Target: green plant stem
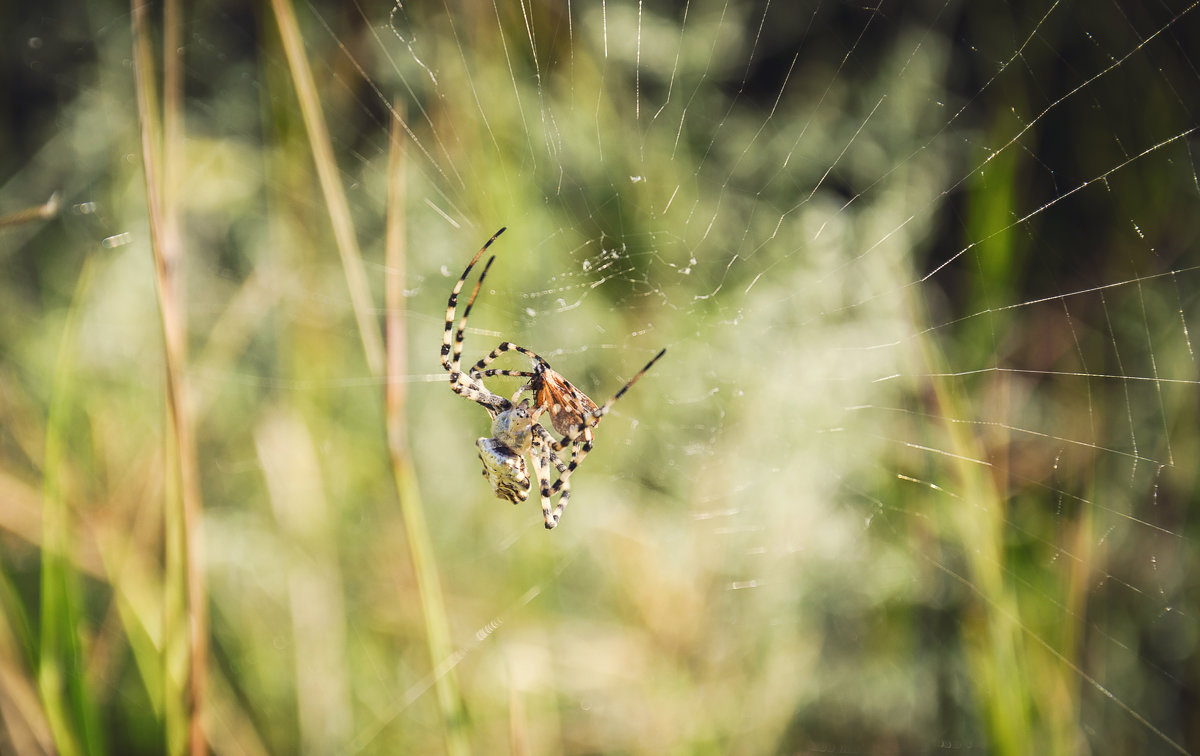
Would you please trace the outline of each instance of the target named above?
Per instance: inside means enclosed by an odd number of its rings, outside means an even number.
[[[182,132],[180,68],[177,59],[178,6],[169,2],[164,49],[169,74],[164,82],[165,115],[160,120],[155,97],[155,78],[145,5],[132,0],[135,78],[151,240],[164,344],[167,422],[164,521],[165,558],[163,648],[166,686],[164,705],[168,752],[202,756],[207,748],[203,714],[207,658],[207,604],[202,562],[201,508],[197,466],[186,376],[186,305],[184,301],[182,239],[175,188],[182,168]]]
[[[370,292],[345,193],[340,181],[337,165],[313,76],[304,52],[303,42],[293,8],[289,0],[271,0],[309,141],[323,194],[330,216],[336,244],[340,255],[368,366],[373,376],[382,374],[384,367],[384,351],[378,325],[374,319]]]
[[[86,689],[80,638],[86,621],[82,611],[77,574],[68,555],[71,547],[72,517],[64,486],[66,471],[67,439],[71,437],[70,416],[76,401],[71,369],[83,296],[90,288],[94,266],[91,257],[85,259],[61,342],[54,377],[45,447],[40,635],[38,666],[38,687],[57,752],[63,756],[104,753],[91,697]]]
[[[453,653],[436,560],[424,516],[423,505],[411,463],[405,429],[406,386],[404,379],[406,372],[405,303],[403,297],[405,247],[404,242],[405,165],[400,116],[394,114],[390,138],[387,216],[386,263],[387,273],[385,291],[387,338],[386,422],[391,462],[421,602],[438,703],[441,710],[447,750],[453,756],[470,753],[462,703],[452,669],[438,675],[437,670]]]

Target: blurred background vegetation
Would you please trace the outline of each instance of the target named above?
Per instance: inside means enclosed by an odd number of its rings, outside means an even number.
[[[0,6],[0,617],[0,753],[922,753],[1188,753],[1200,750],[1196,477],[1200,383],[1192,337],[1200,323],[1197,18],[1193,4],[983,3],[576,2],[556,3],[66,3]],[[547,534],[535,502],[514,508],[491,497],[472,444],[488,427],[484,411],[449,392],[436,358],[448,290],[480,243],[507,225],[467,335],[473,361],[505,338],[533,348],[599,402],[665,345],[669,353],[604,419],[560,527]]]

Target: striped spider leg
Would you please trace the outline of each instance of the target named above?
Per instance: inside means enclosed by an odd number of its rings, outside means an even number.
[[[471,374],[478,379],[493,376],[526,377],[530,381],[521,389],[528,388],[534,395],[534,405],[537,409],[548,412],[554,429],[564,437],[561,441],[555,441],[549,432],[539,426],[534,431],[548,447],[551,455],[571,447],[570,463],[557,465],[560,478],[542,496],[544,518],[547,529],[556,526],[569,499],[569,478],[593,447],[594,438],[593,429],[616,401],[662,357],[666,350],[661,350],[611,398],[601,407],[559,373],[553,370],[545,359],[530,350],[510,342],[502,342],[498,347],[471,368]],[[515,351],[531,359],[533,366],[532,371],[489,369],[489,365],[507,351]],[[562,494],[553,512],[548,508],[549,500],[561,490]]]
[[[594,438],[592,429],[617,400],[666,352],[664,348],[602,406],[598,407],[593,401],[550,367],[548,362],[532,351],[506,340],[464,374],[461,363],[467,318],[495,257],[488,258],[455,329],[458,297],[471,271],[488,248],[505,229],[501,229],[485,243],[468,264],[452,291],[448,303],[441,357],[442,366],[449,373],[452,390],[484,407],[493,421],[491,437],[476,440],[484,475],[489,481],[496,496],[516,504],[528,500],[531,486],[525,456],[531,459],[538,484],[545,527],[555,528],[570,497],[569,478],[591,449]],[[484,385],[483,378],[499,375],[528,378],[510,400],[493,393]],[[509,349],[531,358],[533,371],[487,369],[488,365]],[[552,426],[564,437],[557,441],[539,422],[541,415],[548,411]],[[559,453],[571,448],[570,463],[564,462]],[[552,464],[559,474],[559,479],[550,484]],[[525,390],[530,390],[534,397],[517,401]],[[559,495],[557,506],[552,507],[552,497]]]
[[[561,440],[550,444],[548,450],[552,456],[570,446],[572,450],[570,462],[563,469],[559,468],[560,478],[548,491],[549,496],[543,496],[543,511],[547,518],[546,527],[551,528],[556,525],[569,498],[569,477],[581,463],[593,447],[593,436],[592,429],[611,408],[666,352],[664,347],[636,374],[602,405],[588,412],[579,412],[581,418],[579,422],[571,424],[563,430],[564,436]],[[545,503],[552,496],[561,490],[563,493],[553,514],[546,512]],[[558,424],[554,423],[557,431]]]
[[[510,342],[502,342],[497,348],[474,365],[470,372],[473,377],[507,376],[528,378],[527,388],[534,393],[535,405],[549,412],[552,425],[557,433],[566,435],[571,426],[582,423],[585,416],[595,411],[598,407],[593,400],[553,369],[545,359],[530,350]],[[529,358],[534,365],[531,371],[487,369],[489,365],[503,354],[511,349]],[[590,427],[586,433],[591,437]]]
[[[506,229],[501,227],[480,249],[468,264],[462,275],[453,288],[448,301],[443,341],[440,351],[441,366],[449,373],[449,380],[453,391],[484,406],[494,420],[498,412],[505,411],[511,408],[511,402],[489,391],[480,379],[462,373],[461,362],[467,317],[479,291],[487,271],[495,257],[489,259],[479,280],[475,286],[456,331],[454,325],[459,294],[472,269],[486,250]]]
[[[546,442],[546,433],[538,421],[545,409],[531,404],[529,399],[517,401],[525,387],[520,388],[510,400],[491,392],[477,375],[463,373],[461,363],[467,318],[495,256],[490,257],[474,287],[455,329],[458,298],[472,270],[487,249],[505,229],[501,228],[485,243],[468,264],[449,296],[440,362],[448,374],[453,392],[483,406],[492,420],[491,436],[477,439],[476,443],[484,473],[497,497],[517,504],[528,500],[531,486],[525,456],[535,460],[534,473],[537,479],[544,513],[550,511],[549,490],[550,464],[561,470],[567,466]]]

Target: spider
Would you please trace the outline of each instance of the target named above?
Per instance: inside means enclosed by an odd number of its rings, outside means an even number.
[[[519,345],[505,341],[466,372],[462,371],[462,356],[467,318],[495,257],[489,257],[455,327],[458,297],[471,271],[493,242],[507,229],[502,228],[488,239],[468,264],[449,296],[440,358],[454,392],[483,406],[492,420],[491,436],[476,440],[483,471],[497,497],[516,504],[529,500],[531,485],[525,456],[533,462],[545,527],[552,530],[557,525],[570,498],[569,478],[593,447],[593,429],[615,402],[665,354],[664,348],[604,404],[599,406],[552,368],[544,358]],[[509,399],[491,392],[482,381],[486,376],[515,376],[529,379]],[[509,350],[523,354],[534,363],[531,371],[488,369],[488,365]],[[554,429],[564,437],[557,441],[539,421],[547,411]],[[551,464],[558,472],[560,478],[551,485]],[[560,453],[570,447],[570,461],[565,463]],[[527,389],[534,396],[519,399]],[[559,495],[557,505],[552,507],[552,497]]]

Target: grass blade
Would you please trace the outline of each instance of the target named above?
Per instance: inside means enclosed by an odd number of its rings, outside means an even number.
[[[436,561],[424,516],[424,509],[408,450],[405,419],[406,387],[403,378],[407,373],[406,354],[404,285],[405,231],[405,163],[400,116],[392,120],[389,149],[385,292],[387,347],[386,420],[391,462],[420,596],[432,666],[436,670],[453,652]],[[436,678],[435,685],[448,751],[453,756],[468,753],[470,749],[464,726],[464,710],[453,671],[448,670]]]
[[[202,563],[201,503],[186,376],[186,306],[184,301],[182,239],[176,196],[170,185],[178,182],[182,158],[181,81],[177,57],[179,44],[172,44],[178,24],[178,8],[168,11],[164,44],[168,75],[164,84],[168,114],[160,120],[155,95],[155,78],[145,6],[133,0],[132,14],[136,89],[149,221],[160,315],[162,322],[167,391],[167,463],[164,510],[165,551],[163,646],[166,687],[164,700],[168,752],[202,756],[206,749],[203,714],[207,658],[207,608]]]
[[[286,0],[271,0],[295,88],[321,186],[330,217],[369,369],[374,376],[382,374],[384,361],[382,340],[373,313],[370,291],[345,193],[339,178],[338,168],[314,80],[305,55],[303,42],[292,5]]]
[[[77,573],[68,556],[72,537],[71,512],[64,489],[68,440],[71,435],[70,420],[75,404],[71,367],[83,294],[90,288],[93,266],[90,258],[84,262],[62,339],[55,371],[46,439],[44,474],[40,636],[40,651],[38,661],[38,686],[57,752],[64,756],[103,753],[92,698],[86,688],[80,633],[88,624],[83,612]]]

